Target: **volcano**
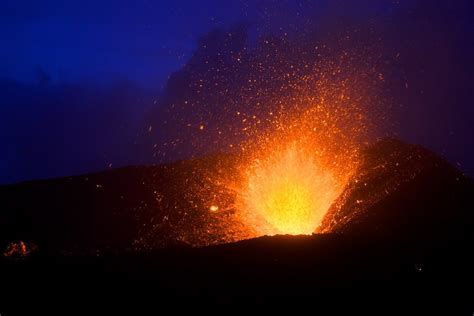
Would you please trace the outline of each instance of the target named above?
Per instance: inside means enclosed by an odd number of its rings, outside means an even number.
[[[360,165],[329,209],[313,235],[298,235],[257,236],[240,221],[231,201],[236,197],[209,179],[209,174],[224,176],[221,172],[239,168],[234,155],[217,155],[163,165],[126,167],[92,174],[14,184],[0,187],[0,245],[5,249],[21,241],[22,248],[34,245],[25,258],[19,259],[6,254],[0,259],[2,279],[13,288],[19,284],[41,284],[52,281],[69,287],[73,284],[101,280],[128,282],[134,280],[153,281],[155,291],[168,295],[197,293],[230,298],[240,294],[256,296],[295,294],[323,296],[339,289],[362,297],[366,293],[387,293],[415,297],[447,296],[458,299],[466,306],[470,305],[469,294],[461,289],[472,284],[473,278],[471,256],[474,238],[474,182],[444,160],[429,150],[393,139],[384,139],[362,148]]]

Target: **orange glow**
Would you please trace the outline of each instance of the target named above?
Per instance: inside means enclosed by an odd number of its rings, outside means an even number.
[[[339,194],[341,188],[332,173],[318,164],[313,155],[306,153],[294,143],[282,151],[275,153],[265,161],[261,161],[254,167],[249,176],[245,194],[245,204],[248,212],[252,213],[258,222],[255,226],[259,234],[311,234],[319,224],[331,204]]]
[[[36,245],[32,244],[33,243],[26,244],[26,243],[22,241],[17,241],[19,242],[13,242],[9,244],[3,254],[6,257],[19,258],[28,256],[31,252],[36,250],[37,249]]]
[[[357,53],[343,52],[329,54],[312,61],[302,59],[299,65],[297,60],[284,55],[285,50],[266,50],[254,60],[250,58],[242,69],[245,59],[235,67],[221,65],[189,79],[207,83],[208,90],[191,85],[191,92],[196,87],[195,99],[176,98],[163,115],[166,119],[163,124],[170,132],[164,143],[157,148],[157,155],[164,156],[192,152],[194,157],[213,155],[196,161],[191,171],[186,173],[184,185],[188,190],[181,202],[186,206],[174,205],[178,215],[183,216],[184,220],[172,222],[168,219],[155,223],[147,232],[150,239],[168,226],[173,238],[191,245],[200,246],[230,242],[267,235],[284,234],[309,234],[321,230],[323,219],[358,168],[361,146],[371,139],[383,118],[377,111],[380,100],[378,96],[379,73],[370,63],[360,62]],[[164,200],[159,207],[165,213],[170,204]],[[188,132],[190,126],[196,126],[199,132]],[[273,51],[276,56],[266,56]]]
[[[359,163],[360,140],[367,128],[366,120],[362,108],[358,102],[339,97],[341,93],[348,97],[353,90],[342,85],[339,90],[323,89],[319,97],[313,96],[313,89],[302,90],[300,95],[288,101],[293,110],[285,108],[272,112],[269,129],[254,133],[252,139],[242,146],[242,154],[241,167],[244,173],[240,182],[234,186],[238,187],[236,206],[240,213],[242,222],[253,231],[255,236],[282,234],[312,234],[321,224],[323,218],[333,203],[342,192],[347,182],[354,173]]]

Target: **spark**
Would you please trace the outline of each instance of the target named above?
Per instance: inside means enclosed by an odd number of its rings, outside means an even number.
[[[162,155],[192,153],[192,157],[206,157],[209,153],[223,154],[216,160],[201,158],[207,162],[198,165],[183,185],[194,204],[189,209],[200,213],[188,217],[201,221],[205,224],[185,223],[182,228],[173,225],[173,234],[193,245],[200,245],[234,241],[263,235],[284,234],[310,234],[316,230],[329,209],[338,198],[359,166],[361,144],[367,143],[373,131],[373,118],[381,117],[370,108],[381,103],[375,87],[383,84],[384,74],[366,60],[368,55],[353,49],[349,52],[335,52],[325,45],[315,45],[302,47],[291,43],[291,36],[282,39],[264,38],[256,51],[235,51],[241,62],[227,63],[224,51],[211,58],[205,49],[183,70],[191,84],[182,87],[183,91],[170,95],[163,107],[163,124],[167,129],[156,150]],[[193,133],[185,126],[197,128],[199,132]],[[190,186],[199,177],[198,185]]]

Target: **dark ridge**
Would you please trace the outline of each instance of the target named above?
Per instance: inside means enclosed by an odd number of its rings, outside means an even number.
[[[231,208],[224,212],[210,213],[208,209],[214,195],[219,190],[219,199],[231,205],[236,193],[224,191],[212,181],[228,174],[237,174],[236,156],[227,155],[215,155],[208,157],[155,166],[142,166],[128,167],[80,176],[29,182],[0,187],[0,243],[3,248],[11,241],[22,240],[35,243],[44,251],[63,251],[147,249],[180,245],[203,246],[233,241],[240,239],[238,222]],[[361,166],[340,197],[333,205],[325,218],[319,231],[349,234],[371,235],[415,242],[440,242],[448,236],[459,239],[472,238],[473,226],[473,206],[474,186],[472,181],[435,154],[419,146],[409,145],[393,139],[385,139],[363,149]]]
[[[320,302],[332,301],[331,310],[341,302],[363,302],[375,305],[388,301],[389,306],[421,307],[423,311],[443,305],[450,308],[450,315],[458,310],[472,312],[473,246],[472,211],[473,183],[445,161],[423,148],[388,139],[364,148],[361,167],[325,219],[324,228],[332,233],[307,236],[282,236],[264,237],[228,243],[222,242],[237,240],[233,234],[232,212],[216,215],[206,212],[206,200],[198,195],[188,195],[199,187],[207,198],[216,189],[206,180],[207,175],[236,167],[235,157],[216,156],[151,167],[129,167],[81,176],[23,183],[0,187],[0,238],[4,245],[11,241],[20,240],[37,244],[39,249],[23,259],[0,257],[0,279],[7,292],[3,298],[10,302],[41,297],[46,294],[66,302],[92,297],[103,302],[105,292],[116,301],[131,302],[135,300],[153,302],[183,295],[204,295],[212,298],[212,302],[240,303],[242,294],[263,303],[268,297],[293,296],[318,297]]]
[[[324,219],[320,231],[327,232],[366,235],[375,235],[371,238],[386,238],[422,243],[439,243],[447,238],[460,239],[472,239],[474,230],[474,183],[446,161],[428,150],[420,146],[406,144],[394,139],[384,139],[364,149],[362,164],[339,198],[333,205]]]

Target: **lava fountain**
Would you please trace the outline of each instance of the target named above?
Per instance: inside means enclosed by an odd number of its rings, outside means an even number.
[[[342,191],[359,164],[359,147],[355,137],[363,127],[363,120],[359,115],[357,120],[353,120],[355,111],[353,107],[337,107],[323,99],[316,102],[314,98],[305,106],[305,110],[293,114],[293,118],[289,119],[290,114],[284,113],[274,121],[276,128],[252,141],[255,145],[244,149],[250,153],[249,163],[244,167],[245,173],[238,194],[238,208],[242,214],[243,221],[255,231],[255,235],[298,234],[311,234],[319,227],[326,213]]]
[[[259,233],[271,235],[276,234],[311,234],[320,223],[331,204],[340,193],[340,186],[333,174],[316,161],[314,157],[298,147],[297,143],[291,143],[283,151],[275,153],[266,160],[257,162],[252,168],[249,175],[245,195],[245,201],[246,207],[260,223],[256,226]]]

